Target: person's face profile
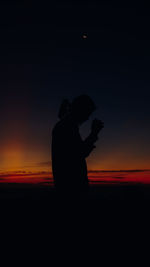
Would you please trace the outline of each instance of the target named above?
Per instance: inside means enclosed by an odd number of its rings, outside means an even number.
[[[79,123],[81,124],[87,121],[90,117],[93,112],[89,111],[86,111],[82,112],[81,116],[79,118]]]

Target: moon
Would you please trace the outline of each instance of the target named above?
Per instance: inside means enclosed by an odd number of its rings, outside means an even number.
[[[83,39],[87,39],[88,38],[87,34],[84,34],[82,35]]]

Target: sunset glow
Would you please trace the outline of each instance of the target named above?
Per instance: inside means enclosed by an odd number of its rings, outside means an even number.
[[[128,170],[120,171],[102,171],[96,170],[98,171],[89,171],[88,175],[89,181],[90,186],[97,185],[105,184],[106,185],[123,185],[142,184],[150,184],[150,170],[132,170],[126,171]],[[31,184],[47,186],[54,186],[53,181],[53,176],[51,172],[42,171],[40,172],[27,172],[19,171],[17,172],[12,172],[0,173],[0,183],[14,183],[27,184]]]

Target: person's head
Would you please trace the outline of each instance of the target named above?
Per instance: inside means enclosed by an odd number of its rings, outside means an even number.
[[[93,112],[96,108],[96,107],[92,99],[87,95],[81,95],[77,97],[73,100],[71,107],[71,110],[73,115],[79,124],[81,124],[87,120],[89,119],[89,117]]]

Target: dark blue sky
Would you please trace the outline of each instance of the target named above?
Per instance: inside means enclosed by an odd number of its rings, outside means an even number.
[[[22,162],[15,164],[18,168],[24,165],[35,165],[41,162],[50,161],[50,138],[51,130],[57,118],[58,109],[62,99],[67,97],[71,100],[76,96],[82,93],[88,93],[96,103],[98,110],[92,118],[97,117],[105,121],[105,127],[97,145],[97,149],[89,159],[89,167],[100,169],[143,168],[150,168],[150,147],[149,143],[150,127],[150,109],[149,105],[150,89],[150,80],[149,76],[150,68],[150,43],[149,28],[150,24],[149,13],[149,7],[143,4],[132,5],[131,2],[117,3],[110,1],[103,1],[99,3],[95,1],[64,1],[46,4],[30,1],[15,2],[11,1],[2,1],[0,5],[0,18],[1,22],[0,29],[1,36],[0,53],[0,85],[1,89],[0,108],[0,119],[1,123],[0,144],[2,151],[0,159],[6,166],[7,158],[15,157],[13,153],[8,153],[9,149],[13,150],[18,147],[17,157],[22,154]],[[81,131],[82,136],[87,135],[91,126],[87,122]],[[87,39],[82,38],[83,34],[87,34]]]

